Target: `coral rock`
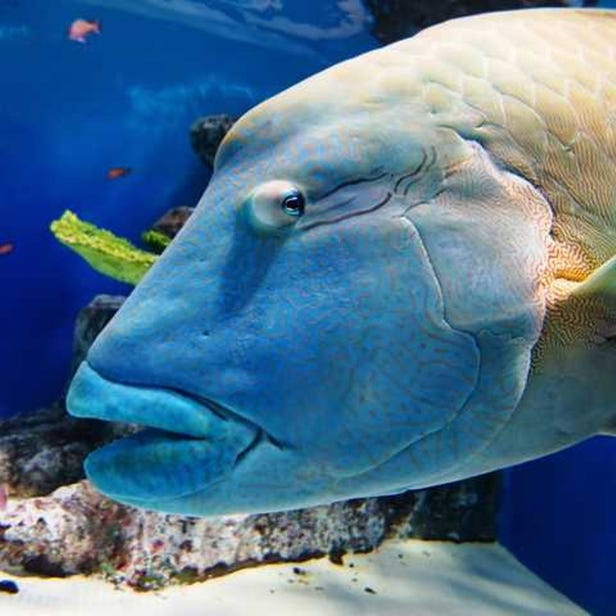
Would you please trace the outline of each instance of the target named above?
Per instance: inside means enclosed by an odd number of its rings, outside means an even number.
[[[116,428],[99,421],[77,419],[67,415],[62,404],[58,404],[51,407],[20,415],[0,422],[0,482],[8,485],[9,499],[15,496],[29,496],[47,494],[59,486],[78,480],[84,476],[82,466],[85,456],[96,447],[116,437]]]
[[[480,478],[428,491],[409,492],[393,497],[360,499],[283,513],[196,518],[150,512],[114,503],[97,493],[87,481],[60,488],[47,497],[10,501],[6,511],[0,514],[0,568],[11,572],[55,576],[97,572],[118,584],[127,584],[143,590],[159,588],[171,582],[198,581],[246,567],[270,562],[297,561],[323,556],[343,565],[346,552],[369,552],[387,538],[426,537],[462,540],[494,540],[493,516],[497,481],[495,474]],[[490,511],[487,526],[485,511]]]
[[[237,119],[225,114],[207,116],[197,119],[190,128],[190,138],[193,149],[201,159],[208,167],[213,168],[214,160],[218,147],[226,134]]]
[[[98,335],[119,309],[125,300],[125,296],[114,296],[103,294],[95,296],[89,304],[80,310],[77,316],[74,333],[73,346],[73,354],[71,366],[71,377],[84,359],[90,347]]]

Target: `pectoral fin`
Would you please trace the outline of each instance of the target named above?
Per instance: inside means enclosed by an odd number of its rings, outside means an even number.
[[[592,308],[593,342],[601,342],[616,339],[616,255],[597,269],[585,280],[577,285],[573,290],[570,297],[570,301],[577,302]]]
[[[584,304],[592,306],[594,318],[594,342],[604,346],[609,345],[610,357],[616,355],[616,255],[602,265],[585,280],[576,287],[572,293],[572,300],[578,299]],[[600,433],[609,435],[616,436],[616,388],[614,388],[614,401],[610,415],[605,425],[600,429]],[[604,378],[611,382],[616,382],[616,374],[611,374],[607,365]]]
[[[599,298],[605,302],[611,304],[612,308],[616,310],[616,255],[594,271],[584,282],[581,282],[572,294],[580,297]]]
[[[616,256],[614,256],[580,282],[560,278],[554,281],[543,331],[534,355],[534,369],[552,382],[557,382],[556,391],[573,403],[568,411],[562,411],[559,421],[564,422],[568,412],[567,425],[575,427],[571,431],[616,435]],[[578,396],[576,403],[574,393]]]

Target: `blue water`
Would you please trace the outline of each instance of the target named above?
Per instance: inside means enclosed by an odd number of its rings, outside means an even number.
[[[501,540],[527,566],[545,580],[596,615],[613,616],[616,612],[616,528],[615,522],[616,502],[616,438],[596,437],[575,447],[507,471],[501,516]]]
[[[334,0],[285,0],[283,12],[278,2],[265,0],[176,2],[160,0],[0,0],[0,242],[13,241],[15,253],[0,258],[0,418],[54,401],[62,391],[70,361],[73,324],[77,311],[97,293],[127,293],[131,289],[95,273],[75,255],[57,243],[48,230],[49,223],[69,207],[83,218],[135,240],[168,207],[195,204],[207,183],[208,173],[190,149],[187,131],[196,116],[221,112],[240,114],[263,99],[327,65],[377,46],[367,31],[368,24],[360,1],[346,3],[355,10],[345,13]],[[557,588],[597,614],[616,613],[616,534],[612,520],[616,511],[616,440],[594,439],[569,451],[508,471],[502,518],[502,538],[520,559]],[[77,17],[101,19],[103,32],[83,45],[67,40],[66,28]],[[130,166],[134,173],[111,183],[104,174],[112,166]],[[196,14],[181,12],[188,5]]]

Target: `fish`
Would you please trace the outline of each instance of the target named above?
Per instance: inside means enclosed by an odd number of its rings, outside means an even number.
[[[190,219],[98,337],[71,382],[66,405],[73,416],[141,424],[144,430],[93,451],[85,461],[86,475],[99,491],[120,502],[148,509],[201,516],[279,511],[439,485],[540,458],[598,434],[616,434],[616,133],[616,11],[535,8],[455,19],[325,69],[250,109],[227,133],[216,155],[213,176]]]
[[[12,253],[14,249],[14,244],[11,242],[6,242],[1,244],[0,245],[0,256],[2,255],[6,255]]]
[[[128,167],[113,167],[108,170],[106,175],[107,179],[117,179],[123,177],[125,177],[131,173],[132,173],[132,169]]]
[[[85,44],[89,36],[93,34],[101,34],[101,22],[97,20],[89,20],[80,18],[73,21],[69,27],[68,32],[68,38],[73,41]]]

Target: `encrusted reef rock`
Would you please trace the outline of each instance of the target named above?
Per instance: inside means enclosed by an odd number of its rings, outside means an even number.
[[[193,149],[201,159],[208,167],[213,168],[213,165],[216,152],[222,140],[237,118],[224,114],[205,116],[197,119],[190,128],[190,139]]]
[[[371,12],[374,18],[372,33],[381,43],[386,44],[414,35],[417,31],[448,19],[484,12],[536,7],[561,7],[568,6],[575,3],[566,0],[446,0],[439,2],[424,0],[364,0],[366,5]],[[593,5],[597,2],[584,2],[583,5]]]
[[[16,416],[0,422],[0,484],[7,484],[10,497],[30,497],[48,494],[60,486],[66,485],[84,478],[83,461],[90,451],[122,436],[134,433],[138,428],[131,424],[113,423],[75,418],[68,415],[62,401],[48,407]]]
[[[28,496],[46,494],[64,483],[70,483],[83,477],[82,463],[87,453],[103,440],[101,434],[104,428],[102,422],[79,420],[68,416],[60,403],[51,407],[20,415],[0,422],[0,484],[8,484],[9,495]]]
[[[102,497],[85,481],[60,488],[47,497],[10,501],[6,511],[0,513],[0,568],[13,573],[28,573],[47,576],[65,576],[77,573],[98,573],[117,584],[127,584],[143,590],[156,589],[169,583],[198,581],[246,567],[272,562],[299,561],[327,555],[335,564],[344,564],[345,553],[371,551],[387,538],[447,538],[457,540],[494,540],[493,518],[497,479],[494,474],[452,486],[388,497],[360,499],[289,512],[263,515],[241,515],[201,518],[166,515],[123,506]]]

